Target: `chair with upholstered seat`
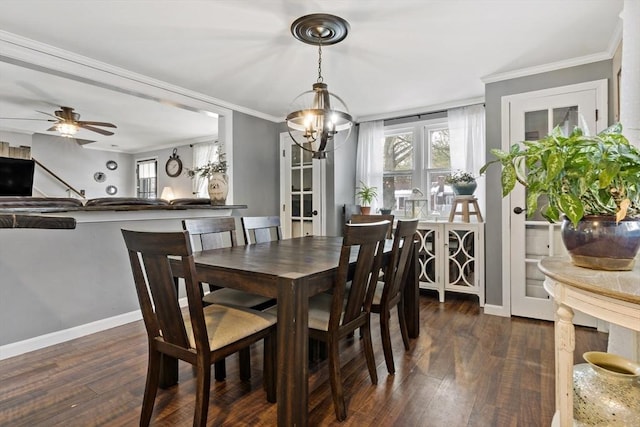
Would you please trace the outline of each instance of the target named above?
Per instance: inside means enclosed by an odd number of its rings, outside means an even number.
[[[283,239],[282,238],[282,234],[280,220],[279,216],[261,216],[257,217],[242,217],[241,219],[245,241],[245,244],[260,243]]]
[[[373,384],[377,384],[377,374],[371,338],[370,321],[370,308],[378,275],[382,262],[385,239],[389,221],[368,224],[346,224],[338,268],[332,294],[322,293],[310,298],[309,321],[309,337],[327,343],[331,390],[337,419],[341,421],[346,419],[346,408],[341,375],[339,355],[339,341],[351,335],[357,329],[361,329],[364,352],[370,377]],[[357,260],[355,266],[349,267],[353,248],[357,251]],[[347,291],[346,284],[349,279],[352,285]],[[348,275],[353,271],[353,276]]]
[[[148,338],[148,368],[140,421],[141,426],[149,425],[160,379],[161,359],[162,355],[179,359],[194,365],[196,373],[196,399],[193,426],[206,426],[210,389],[211,365],[238,351],[264,339],[264,378],[268,401],[275,402],[275,349],[276,317],[263,312],[214,304],[204,307],[198,287],[194,260],[188,232],[157,233],[122,230],[128,252],[139,302]],[[179,262],[185,283],[189,310],[182,310],[178,302],[171,262]]]
[[[215,218],[182,219],[182,228],[189,232],[190,236],[199,240],[201,249],[206,250],[232,246],[237,246],[235,217],[217,217]],[[274,299],[230,288],[219,287],[209,282],[210,292],[203,295],[203,303],[208,304],[222,304],[262,310],[276,304]],[[239,352],[241,379],[245,380],[250,377],[250,353],[247,349]],[[226,376],[224,359],[215,364],[215,378],[220,381],[224,380]],[[202,283],[200,287],[202,292]]]
[[[371,308],[371,313],[380,313],[380,327],[385,360],[388,372],[393,375],[395,371],[391,342],[389,322],[392,308],[397,307],[398,316],[401,334],[405,350],[409,350],[409,339],[406,321],[404,316],[403,289],[409,273],[413,259],[414,241],[418,223],[418,219],[411,220],[399,220],[396,226],[390,262],[386,266],[384,280],[377,283]]]

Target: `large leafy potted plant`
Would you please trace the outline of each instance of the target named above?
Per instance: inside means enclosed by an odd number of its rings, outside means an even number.
[[[356,197],[360,200],[361,204],[361,214],[370,214],[371,204],[374,199],[378,200],[377,199],[377,187],[371,186],[367,186],[364,182],[360,181],[360,186],[356,188]]]
[[[491,164],[502,164],[501,179],[503,197],[507,195],[515,188],[517,182],[527,187],[526,211],[529,217],[538,211],[550,222],[562,220],[562,238],[574,264],[591,268],[610,270],[629,270],[633,268],[634,258],[640,248],[640,150],[632,145],[622,134],[622,126],[617,123],[595,136],[586,135],[578,127],[568,136],[564,136],[558,127],[542,140],[513,144],[508,152],[496,149],[490,151],[498,158],[483,166],[480,173],[484,173]]]
[[[225,205],[228,192],[228,186],[227,163],[224,152],[218,156],[218,161],[209,162],[202,166],[191,169],[187,169],[188,176],[192,178],[199,176],[208,180],[208,191],[212,205]]]

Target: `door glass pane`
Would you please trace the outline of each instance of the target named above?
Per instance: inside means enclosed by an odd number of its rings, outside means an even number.
[[[310,143],[305,143],[304,145],[309,149],[303,150],[302,151],[302,160],[304,165],[311,165],[312,163],[312,153],[308,150],[312,150],[311,145]]]
[[[575,127],[579,125],[578,112],[578,106],[571,106],[569,107],[557,108],[553,109],[553,127],[558,126],[560,127],[564,135],[567,136],[572,132]]]
[[[301,191],[301,187],[300,170],[298,169],[293,169],[291,172],[291,187],[292,192],[297,192]]]
[[[312,172],[313,172],[312,168],[308,167],[307,167],[303,169],[303,176],[302,191],[312,191],[312,182],[313,184],[312,176]]]
[[[544,138],[549,132],[549,110],[541,110],[537,111],[525,112],[525,131],[524,140],[531,141]],[[546,205],[547,201],[546,196],[543,196],[538,199],[538,208],[534,215],[528,219],[539,221],[546,221],[540,213],[542,208]],[[524,213],[521,215],[528,215],[528,213]]]
[[[311,217],[312,215],[312,194],[304,194],[303,197],[304,206],[303,207],[303,216],[307,218]]]
[[[298,194],[293,194],[291,195],[292,207],[292,217],[299,217],[301,212],[300,209],[301,208],[300,204],[301,200],[301,196]]]
[[[291,166],[293,167],[300,166],[301,160],[301,148],[297,145],[292,143],[291,148]]]

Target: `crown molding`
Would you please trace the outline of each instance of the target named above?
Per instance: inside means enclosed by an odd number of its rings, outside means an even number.
[[[481,81],[486,84],[522,77],[553,71],[605,60],[610,60],[614,54],[607,51],[575,58],[559,61],[538,66],[531,67],[500,73],[492,74],[481,78]]]

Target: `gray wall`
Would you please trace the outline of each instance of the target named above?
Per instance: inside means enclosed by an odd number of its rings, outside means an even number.
[[[486,84],[485,90],[487,162],[493,158],[489,150],[496,148],[501,148],[501,100],[503,96],[603,79],[609,79],[609,103],[611,107],[613,94],[612,85],[612,60],[607,60],[545,73]],[[502,252],[501,235],[502,231],[500,169],[496,167],[490,169],[487,174],[487,210],[485,218],[486,224],[486,244],[485,248],[486,260],[486,304],[502,305],[502,287],[510,284],[503,284],[501,276],[502,268],[501,256]],[[613,120],[613,108],[609,107],[609,123]]]
[[[280,172],[279,157],[279,125],[275,123],[238,112],[233,112],[233,168],[234,204],[248,204],[248,209],[233,213],[235,215],[279,215],[280,194],[279,179]]]
[[[51,135],[34,134],[32,138],[32,156],[77,190],[85,190],[86,198],[107,197],[106,189],[107,185],[115,185],[119,190],[117,195],[130,196],[135,192],[133,171],[131,155],[127,154],[84,148],[71,139]],[[68,197],[65,187],[37,166],[34,175],[34,190],[40,190],[48,197]],[[105,165],[108,160],[115,160],[118,164],[118,168],[113,171],[107,169]],[[107,179],[101,183],[94,180],[95,172],[104,172]],[[34,191],[34,195],[39,196],[38,192]]]
[[[192,180],[187,174],[187,168],[193,168],[193,148],[188,144],[162,149],[138,153],[131,155],[132,161],[131,171],[133,175],[132,179],[135,180],[135,161],[154,158],[157,158],[157,197],[161,196],[162,191],[165,186],[170,186],[174,194],[174,198],[187,198],[194,197],[193,193]],[[183,169],[181,174],[177,177],[169,177],[166,173],[165,166],[167,161],[172,154],[175,147],[177,149],[176,153],[179,157],[183,164]],[[136,190],[134,185],[131,196],[135,196]]]

